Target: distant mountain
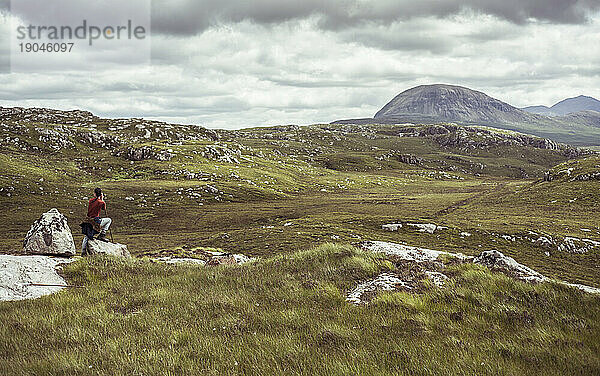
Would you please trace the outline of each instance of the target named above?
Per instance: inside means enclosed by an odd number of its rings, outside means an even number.
[[[555,113],[554,113],[550,107],[549,107],[541,105],[537,106],[528,106],[521,109],[529,113],[544,115],[549,116],[553,116],[557,114]]]
[[[552,106],[552,111],[560,115],[565,115],[571,113],[583,111],[595,111],[600,112],[600,101],[594,98],[584,95],[573,98],[566,99]]]
[[[580,124],[600,128],[600,112],[594,111],[588,110],[590,111],[582,111],[578,112],[570,113],[566,115],[554,118],[554,119],[573,124]]]
[[[559,116],[584,111],[595,111],[600,112],[600,101],[592,97],[580,95],[580,96],[563,100],[550,107],[544,106],[531,106],[523,108],[523,110],[532,113],[553,116]]]
[[[440,84],[418,86],[407,90],[396,96],[371,118],[339,120],[332,123],[359,124],[401,124],[405,123],[422,124],[445,123],[451,122],[466,125],[482,125],[527,133],[565,143],[584,146],[591,145],[600,145],[600,102],[592,98],[582,96],[565,100],[552,107],[538,106],[520,109],[478,91],[459,86]]]
[[[399,94],[375,114],[375,119],[395,117],[415,113],[432,116],[449,121],[494,122],[521,122],[531,120],[531,114],[489,96],[481,92],[458,86],[437,84],[418,86],[405,91]]]

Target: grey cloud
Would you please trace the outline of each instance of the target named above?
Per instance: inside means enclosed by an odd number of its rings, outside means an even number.
[[[385,0],[376,2],[372,1],[346,0],[305,0],[299,1],[259,0],[244,2],[233,0],[204,0],[200,1],[184,0],[161,2],[155,0],[153,4],[152,20],[154,32],[170,34],[195,34],[215,25],[240,22],[246,20],[262,24],[270,24],[316,16],[320,17],[319,25],[323,28],[337,30],[367,23],[389,24],[397,21],[420,17],[432,16],[441,18],[458,14],[464,11],[490,15],[518,24],[524,24],[533,19],[545,22],[571,24],[587,22],[590,13],[600,10],[600,0],[469,0],[465,1],[453,0],[441,2],[437,0]]]
[[[367,82],[358,82],[354,79],[342,80],[328,80],[324,79],[312,80],[305,80],[289,79],[277,77],[271,78],[265,78],[265,79],[281,86],[290,86],[303,88],[344,87],[369,87],[374,85]]]
[[[451,51],[456,41],[438,33],[424,33],[414,32],[390,33],[389,30],[383,30],[362,28],[358,28],[348,32],[342,32],[342,38],[347,42],[353,42],[362,44],[366,46],[387,50],[416,51],[425,51],[440,54],[446,53]]]

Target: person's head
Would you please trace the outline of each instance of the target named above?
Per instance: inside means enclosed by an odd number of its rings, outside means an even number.
[[[96,197],[99,198],[102,194],[102,192],[101,188],[95,188],[94,192]]]

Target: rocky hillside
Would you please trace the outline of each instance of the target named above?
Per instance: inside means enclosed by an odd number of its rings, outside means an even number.
[[[586,158],[566,162],[556,166],[545,174],[544,179],[548,181],[600,181],[600,157],[596,155],[593,155]]]
[[[351,124],[428,124],[438,122],[451,122],[467,125],[481,125],[527,133],[569,144],[584,146],[600,145],[600,113],[592,111],[577,112],[562,116],[544,116],[554,114],[549,108],[532,109],[528,112],[491,97],[481,92],[458,86],[436,84],[415,87],[401,93],[394,98],[371,118],[339,120],[332,123]],[[569,109],[576,109],[581,103],[575,102],[560,103],[561,113]],[[544,114],[529,113],[539,112]]]
[[[571,124],[586,124],[592,127],[600,128],[600,112],[589,110],[584,111],[575,112],[559,117],[553,118],[563,122]]]
[[[596,153],[528,134],[482,126],[436,122],[425,124],[324,124],[254,128],[231,131],[136,119],[103,119],[88,112],[14,108],[0,111],[0,301],[0,331],[0,374],[137,374],[156,375],[168,369],[177,374],[300,374],[323,375],[341,374],[596,375],[600,369],[600,294],[600,194]],[[90,240],[84,257],[80,257],[83,236],[79,227],[95,187],[106,193],[111,242]]]
[[[497,212],[514,211],[515,223],[522,223],[521,215],[537,208],[544,209],[540,216],[554,215],[562,221],[543,219],[537,225],[517,226],[518,231],[539,231],[541,226],[554,236],[583,237],[574,225],[562,226],[563,211],[575,204],[583,217],[591,209],[596,186],[584,184],[575,195],[571,187],[578,182],[542,182],[555,165],[592,156],[592,152],[531,135],[487,127],[443,123],[419,125],[354,125],[344,124],[255,128],[232,131],[207,129],[194,125],[172,124],[141,119],[102,119],[88,112],[13,108],[1,109],[0,130],[0,202],[4,209],[0,218],[6,226],[0,237],[0,245],[6,252],[18,250],[30,224],[39,216],[40,206],[50,202],[71,220],[78,220],[93,187],[101,186],[109,193],[111,203],[117,207],[117,226],[131,234],[138,232],[136,223],[139,218],[152,218],[151,229],[128,239],[133,255],[156,250],[157,241],[161,248],[197,243],[195,222],[201,220],[204,237],[200,245],[222,249],[240,243],[253,254],[261,255],[296,247],[311,245],[316,241],[338,239],[340,230],[350,240],[367,229],[379,229],[378,212],[389,204],[385,223],[397,220],[398,210],[411,217],[451,215],[458,225],[472,233],[474,217],[487,226],[490,203],[471,202],[472,196],[494,192],[491,198]],[[359,221],[350,220],[354,229],[348,232],[348,217],[335,215],[327,225],[314,224],[313,218],[335,212],[345,205],[349,211],[360,210]],[[512,189],[539,182],[535,200]],[[541,207],[557,189],[560,194],[550,200],[556,203],[556,214]],[[505,232],[505,224],[493,222],[494,231]],[[278,209],[266,210],[281,200],[288,200]],[[405,196],[416,202],[396,206]],[[152,234],[173,228],[158,239]],[[506,193],[514,193],[515,200],[506,200]],[[180,215],[182,208],[195,219]],[[332,196],[344,200],[341,205]]]

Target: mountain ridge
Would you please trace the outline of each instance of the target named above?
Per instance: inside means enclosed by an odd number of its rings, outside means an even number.
[[[445,84],[433,84],[417,86],[404,91],[397,95],[376,113],[373,118],[337,120],[332,123],[359,124],[443,123],[448,122],[466,125],[483,125],[503,129],[522,132],[564,143],[581,146],[600,145],[600,112],[589,111],[585,113],[571,112],[565,115],[557,116],[550,116],[529,112],[492,97],[480,91],[461,86]],[[568,107],[573,103],[568,101],[564,106]]]
[[[590,96],[580,95],[579,96],[565,99],[558,102],[550,107],[542,105],[534,106],[528,106],[521,109],[527,112],[550,116],[562,116],[577,112],[588,111],[593,111],[600,112],[600,101]]]

